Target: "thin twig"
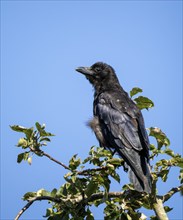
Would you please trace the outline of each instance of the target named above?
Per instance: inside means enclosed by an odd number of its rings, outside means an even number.
[[[57,160],[48,154],[41,150],[37,151],[39,150],[36,150],[30,146],[30,148],[29,146],[30,150],[36,154],[38,154],[42,156],[44,156],[48,158],[56,163],[60,165],[66,169],[71,171],[71,169],[67,166],[61,162]],[[90,169],[88,169],[80,171],[76,171],[78,175],[82,175],[86,176],[87,175],[91,175],[92,172],[98,172],[96,171],[106,170],[107,168],[106,166],[102,166],[102,167]]]
[[[57,160],[48,154],[41,150],[35,150],[33,147],[29,146],[30,150],[36,154],[43,156],[45,156],[56,163],[68,170],[72,170],[70,168],[61,162]]]
[[[41,152],[43,156],[45,156],[51,160],[65,168],[65,169],[70,170],[72,170],[70,168],[61,162],[52,157],[46,153],[44,153],[43,151]]]
[[[174,187],[163,196],[163,202],[165,202],[171,198],[174,194],[182,190],[183,190],[183,184],[177,187]]]

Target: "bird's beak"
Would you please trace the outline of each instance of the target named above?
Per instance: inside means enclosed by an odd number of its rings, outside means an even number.
[[[77,70],[76,71],[81,73],[87,76],[89,76],[93,75],[93,72],[90,67],[79,67],[75,69]]]

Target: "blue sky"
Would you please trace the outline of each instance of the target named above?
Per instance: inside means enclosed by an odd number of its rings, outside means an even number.
[[[36,191],[41,188],[49,190],[64,184],[63,175],[67,172],[47,159],[33,157],[33,162],[31,166],[26,163],[16,164],[16,158],[20,150],[15,145],[20,136],[10,130],[9,125],[17,124],[30,127],[37,121],[46,124],[47,130],[55,134],[50,145],[46,147],[45,151],[66,164],[72,155],[77,153],[81,158],[85,157],[92,145],[99,146],[92,132],[85,125],[86,121],[92,116],[92,109],[93,93],[92,88],[83,76],[74,71],[77,66],[89,66],[98,61],[103,61],[113,66],[124,89],[129,92],[131,88],[136,86],[143,89],[143,95],[152,99],[155,104],[155,108],[149,111],[143,111],[146,127],[156,126],[161,128],[171,140],[171,148],[178,153],[182,153],[182,1],[177,1],[1,1],[1,213],[0,219],[5,220],[13,219],[18,212],[25,204],[20,198],[28,191]],[[43,219],[47,202],[37,202],[23,215],[22,219]],[[169,215],[171,220],[183,218],[182,207],[182,198],[177,193],[167,205],[175,208]],[[159,183],[159,193],[163,194],[172,187],[178,185],[177,170],[173,170],[167,183]],[[128,182],[127,174],[121,170],[122,181],[121,185],[113,184],[111,190],[120,190],[120,186]],[[93,209],[95,219],[103,219],[102,208]],[[146,215],[153,214],[145,211]]]

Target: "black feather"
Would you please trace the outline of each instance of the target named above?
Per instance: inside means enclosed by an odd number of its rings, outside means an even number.
[[[98,62],[89,68],[81,67],[77,69],[77,71],[83,73],[94,87],[95,91],[93,108],[94,118],[90,123],[91,128],[93,129],[101,146],[119,154],[123,158],[127,165],[129,173],[129,178],[137,191],[143,191],[149,193],[151,192],[151,184],[152,180],[150,172],[149,159],[149,142],[147,133],[144,125],[144,121],[141,112],[133,101],[129,97],[120,85],[113,68],[105,63]]]

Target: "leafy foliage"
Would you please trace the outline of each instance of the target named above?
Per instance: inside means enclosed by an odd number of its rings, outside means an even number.
[[[142,110],[142,109],[146,109],[148,110],[150,108],[154,107],[154,105],[153,101],[148,98],[143,96],[140,96],[134,99],[134,102],[135,100],[137,107],[138,105],[138,108]],[[143,90],[141,88],[135,87],[130,91],[130,96],[132,97],[139,93],[143,92]]]
[[[150,108],[154,107],[154,103],[149,99],[148,98],[143,96],[140,96],[134,99],[134,100],[136,103],[138,107],[138,108],[142,110],[143,109],[147,109],[148,110]]]
[[[31,152],[32,154],[36,154],[38,156],[42,156],[42,154],[41,147],[47,145],[47,142],[50,142],[50,138],[48,137],[55,136],[49,132],[46,132],[45,129],[45,124],[44,124],[41,126],[37,121],[35,124],[37,130],[34,130],[34,127],[28,128],[26,128],[22,126],[16,125],[10,126],[12,130],[18,132],[19,132],[26,136],[25,137],[21,137],[18,142],[17,147],[21,147],[24,151],[24,149],[28,149],[29,150],[19,154],[17,158],[17,162],[20,163],[24,160],[27,161],[31,166],[32,160]]]
[[[161,129],[154,127],[149,128],[149,136],[152,136],[157,141],[157,146],[151,144],[150,147],[151,154],[150,156],[151,160],[156,160],[156,164],[152,167],[153,187],[152,194],[141,193],[134,190],[133,185],[129,184],[125,184],[120,192],[110,192],[111,181],[116,181],[120,184],[120,177],[118,173],[118,168],[125,165],[122,159],[113,156],[111,152],[99,147],[91,147],[88,156],[83,160],[76,155],[72,156],[69,162],[68,166],[58,161],[42,151],[42,147],[47,145],[47,142],[50,142],[53,135],[45,130],[45,125],[41,125],[36,121],[35,128],[27,128],[17,125],[11,126],[11,129],[22,134],[23,137],[20,138],[16,146],[24,151],[18,155],[17,162],[20,163],[24,160],[31,164],[33,155],[42,156],[46,156],[69,171],[64,176],[65,182],[60,188],[49,191],[41,189],[36,192],[28,192],[23,196],[23,200],[27,201],[29,207],[34,201],[41,200],[48,200],[51,207],[47,208],[46,212],[44,217],[50,220],[56,220],[61,219],[66,220],[70,219],[75,220],[80,220],[84,219],[89,220],[95,220],[90,208],[90,207],[95,206],[97,207],[101,204],[105,204],[104,213],[104,220],[118,220],[122,219],[127,220],[142,220],[147,218],[144,214],[139,211],[141,207],[155,211],[156,215],[149,218],[154,219],[163,219],[159,213],[158,215],[157,202],[157,198],[161,200],[162,204],[172,197],[174,193],[183,190],[183,186],[172,188],[165,196],[157,195],[157,181],[161,180],[166,183],[171,168],[178,167],[180,171],[179,179],[181,184],[183,183],[183,159],[180,154],[175,153],[174,151],[170,149],[170,142],[165,133],[163,133]],[[134,99],[140,109],[147,109],[154,106],[153,102],[147,98],[142,96],[140,96]],[[142,89],[135,87],[130,93],[131,97],[143,91]],[[165,214],[173,209],[164,205],[161,207]],[[162,155],[166,155],[166,159],[159,159],[157,158]],[[15,219],[17,220],[19,216],[23,213],[22,209]],[[85,167],[90,167],[89,169]]]
[[[130,97],[132,97],[137,94],[143,92],[143,90],[141,88],[135,87],[130,91]]]

